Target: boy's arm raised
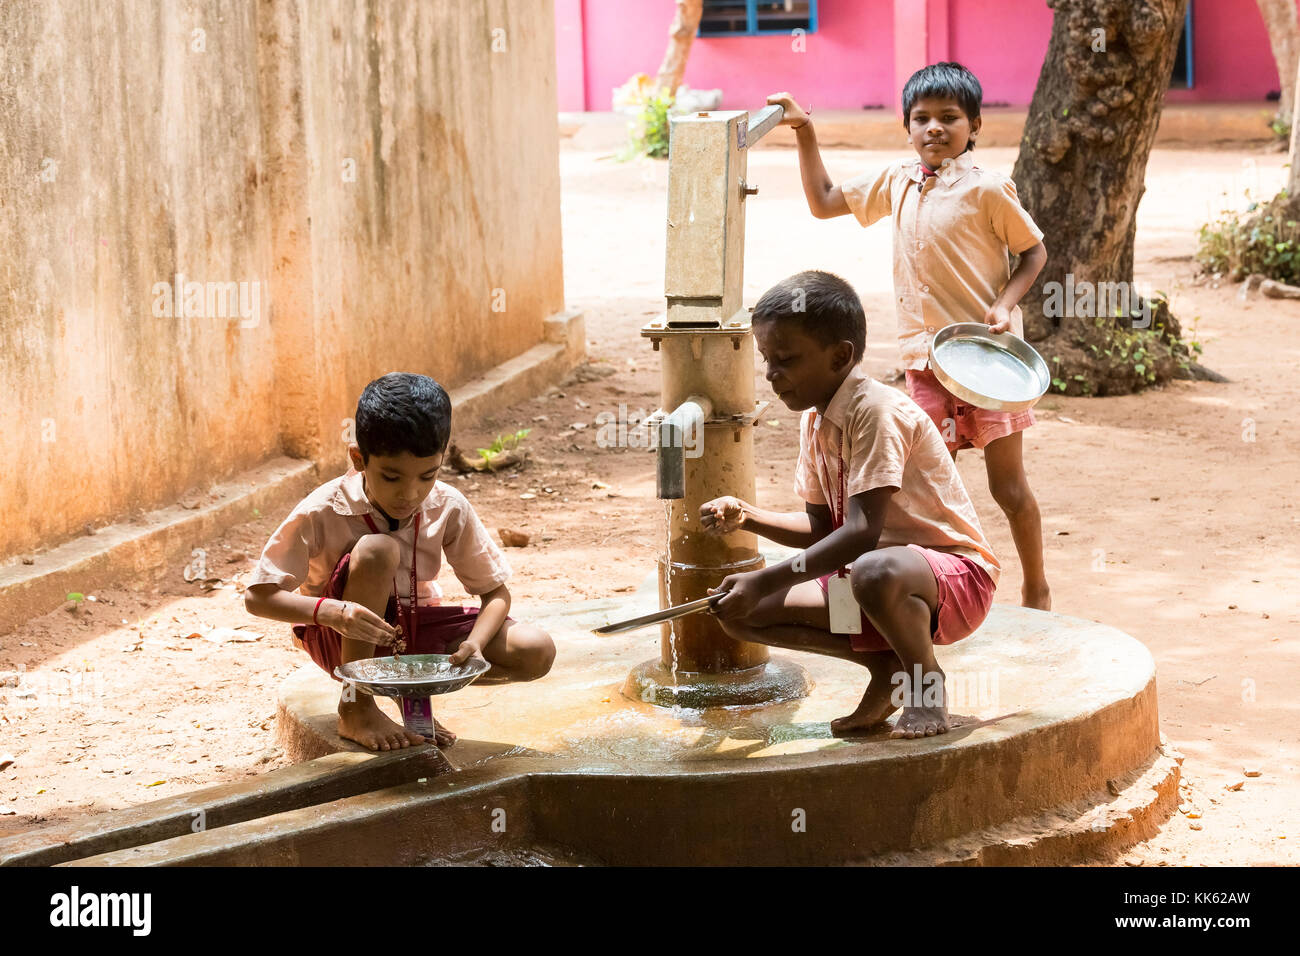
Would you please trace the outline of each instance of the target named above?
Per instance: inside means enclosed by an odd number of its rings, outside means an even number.
[[[832,183],[823,163],[810,117],[795,101],[789,93],[782,92],[768,96],[767,103],[782,106],[784,111],[782,125],[789,125],[795,130],[803,187],[810,211],[816,218],[825,219],[846,215],[851,212],[840,187]]]

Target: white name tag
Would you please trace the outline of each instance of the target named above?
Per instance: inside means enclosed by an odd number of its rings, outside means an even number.
[[[827,592],[830,632],[836,634],[860,634],[862,630],[861,623],[861,610],[852,592],[849,577],[832,574],[827,583]]]

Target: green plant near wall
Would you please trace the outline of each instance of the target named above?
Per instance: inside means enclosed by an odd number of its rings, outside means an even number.
[[[669,151],[670,117],[675,98],[671,92],[664,91],[651,94],[644,103],[640,114],[629,126],[629,142],[618,155],[619,161],[625,161],[641,156],[656,158],[667,158]]]

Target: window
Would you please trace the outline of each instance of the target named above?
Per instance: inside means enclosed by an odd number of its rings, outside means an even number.
[[[698,35],[702,37],[774,34],[787,34],[796,29],[812,32],[816,31],[816,0],[704,0]]]
[[[1192,2],[1189,0],[1186,15],[1179,38],[1177,42],[1176,53],[1170,83],[1170,88],[1179,89],[1189,89],[1193,87],[1194,76],[1193,65],[1193,35]]]

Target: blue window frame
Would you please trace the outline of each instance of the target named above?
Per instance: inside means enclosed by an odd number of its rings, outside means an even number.
[[[788,35],[797,28],[811,34],[817,30],[817,0],[704,0],[702,16],[697,36],[704,37],[767,35]]]
[[[1193,29],[1193,0],[1189,0],[1185,19],[1179,39],[1169,87],[1177,89],[1191,89],[1194,84]]]

